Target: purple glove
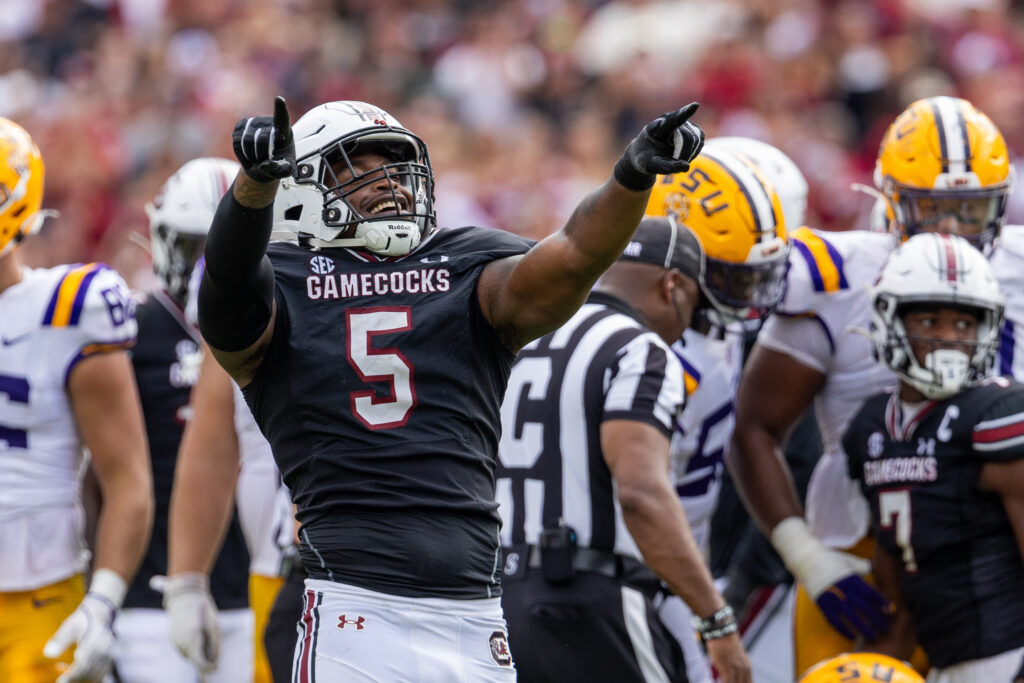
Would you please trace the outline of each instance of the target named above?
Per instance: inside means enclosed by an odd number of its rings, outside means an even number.
[[[816,603],[832,626],[848,639],[855,640],[858,634],[863,635],[866,640],[873,641],[886,631],[891,611],[891,603],[883,594],[857,574],[852,574],[841,579],[830,588],[817,597]]]

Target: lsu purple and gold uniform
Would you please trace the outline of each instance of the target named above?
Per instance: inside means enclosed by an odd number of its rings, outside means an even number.
[[[919,641],[933,666],[943,669],[1005,654],[1001,678],[988,669],[977,670],[971,680],[1008,680],[1018,668],[1024,644],[1024,561],[1000,494],[978,488],[979,475],[986,462],[1007,462],[1024,458],[1024,386],[999,377],[949,398],[908,407],[894,394],[882,394],[868,400],[851,423],[843,442],[849,461],[850,474],[867,497],[876,540],[886,552],[900,559],[902,591]]]
[[[864,231],[828,232],[802,228],[791,234],[792,247],[786,297],[758,334],[758,345],[789,356],[827,376],[826,383],[813,402],[824,451],[811,476],[806,499],[806,519],[813,533],[829,547],[850,550],[869,558],[870,548],[857,548],[868,532],[868,513],[863,498],[848,475],[840,440],[851,417],[866,398],[896,384],[895,375],[873,360],[870,339],[850,331],[850,327],[867,329],[871,315],[869,287],[896,243],[891,235]],[[821,660],[850,649],[851,644],[830,626],[813,600],[799,586],[794,617],[795,672],[800,673]]]
[[[0,638],[0,680],[18,683],[54,681],[63,665],[42,656],[43,645],[80,603],[84,594],[83,573],[90,557],[83,540],[84,520],[79,487],[86,463],[66,387],[71,371],[80,360],[94,354],[122,350],[134,344],[137,329],[132,302],[121,276],[101,263],[43,269],[22,269],[22,280],[0,293],[0,479]],[[59,661],[71,662],[70,650]]]
[[[290,244],[272,243],[267,251],[275,271],[277,316],[267,356],[243,393],[273,451],[274,457],[297,506],[303,562],[310,573],[295,667],[296,675],[345,676],[344,653],[365,643],[403,640],[382,604],[436,624],[437,637],[450,640],[455,623],[471,629],[464,634],[462,663],[471,662],[475,671],[454,672],[454,662],[418,649],[423,659],[409,662],[412,652],[378,658],[376,676],[395,681],[420,667],[421,678],[434,680],[514,680],[500,608],[500,520],[493,497],[500,403],[514,358],[482,315],[475,286],[482,270],[492,260],[524,253],[532,243],[506,232],[473,228],[438,230],[408,257],[385,259],[350,249],[307,250]],[[327,364],[316,360],[337,358],[340,347],[347,362]]]
[[[732,323],[725,327],[713,327],[707,335],[687,328],[681,342],[673,343],[672,350],[682,364],[687,398],[686,408],[680,413],[671,441],[672,479],[685,511],[696,542],[704,553],[708,553],[711,518],[717,506],[724,466],[724,458],[735,424],[734,401],[743,361],[743,329],[738,323]],[[680,598],[669,595],[658,609],[661,619],[681,644],[686,660],[687,675],[693,683],[714,680],[702,646],[693,635],[692,612]]]

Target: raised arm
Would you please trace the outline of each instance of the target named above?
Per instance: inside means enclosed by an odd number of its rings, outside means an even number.
[[[199,291],[198,309],[200,329],[214,356],[234,379],[243,386],[250,381],[260,363],[273,335],[275,312],[273,295],[274,281],[273,269],[266,255],[272,224],[273,204],[280,179],[292,174],[295,163],[295,148],[287,109],[283,97],[275,100],[274,115],[248,118],[239,121],[233,132],[234,151],[242,166],[231,189],[222,199],[208,235],[205,250],[206,267]]]
[[[611,420],[601,425],[601,447],[616,485],[624,520],[646,563],[695,613],[709,623],[704,635],[709,656],[724,683],[747,682],[751,680],[750,666],[730,610],[724,610],[726,603],[714,586],[712,578],[693,536],[680,501],[669,479],[669,439],[652,426],[639,421]]]
[[[598,278],[615,260],[627,244],[642,216],[657,175],[684,172],[703,146],[704,132],[689,119],[699,106],[695,102],[666,114],[649,123],[629,144],[614,170],[614,177],[584,199],[561,230],[543,240],[525,255],[494,261],[485,268],[478,283],[478,294],[484,314],[509,348],[515,352],[528,342],[558,327],[577,310]]]

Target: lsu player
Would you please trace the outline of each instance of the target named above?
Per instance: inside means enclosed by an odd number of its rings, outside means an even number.
[[[178,683],[197,680],[198,674],[187,661],[176,655],[171,643],[169,618],[162,607],[160,594],[150,586],[152,578],[167,574],[168,516],[179,446],[193,407],[190,399],[198,370],[201,340],[197,327],[185,317],[190,276],[202,250],[215,209],[238,169],[236,161],[207,157],[190,160],[169,177],[146,210],[149,217],[153,268],[160,286],[151,292],[137,294],[138,340],[132,352],[132,362],[139,388],[150,449],[156,509],[151,539],[136,578],[129,588],[124,608],[115,623],[116,640],[115,667],[120,681],[131,683],[142,681]],[[249,609],[246,587],[249,558],[237,518],[226,531],[223,547],[213,571],[212,586],[218,608],[217,619],[234,656],[229,672],[221,671],[209,681],[251,679],[253,616]]]
[[[668,215],[688,227],[696,236],[706,254],[706,267],[699,278],[700,302],[690,326],[672,348],[684,368],[688,401],[677,422],[671,445],[672,477],[698,546],[707,554],[710,523],[721,487],[724,453],[733,429],[733,401],[742,366],[744,339],[744,322],[750,314],[765,315],[782,299],[788,258],[784,211],[777,191],[752,159],[729,151],[711,139],[686,173],[659,178],[647,207],[648,215]],[[659,611],[663,620],[680,642],[686,657],[687,675],[692,683],[713,681],[706,657],[693,635],[690,611],[682,600],[674,596],[666,600]]]
[[[153,508],[147,446],[139,398],[127,350],[135,342],[136,328],[133,305],[122,277],[102,264],[94,263],[36,269],[22,266],[16,246],[43,223],[44,164],[40,152],[25,130],[10,120],[0,118],[0,394],[0,615],[0,680],[13,683],[100,680],[111,667],[113,645],[112,624],[147,544]],[[93,551],[91,579],[86,593],[84,574],[89,565],[80,488],[86,463],[84,446],[104,496]]]
[[[994,250],[993,261],[1005,291],[1020,299],[1021,285],[1012,279],[1024,277],[1024,254],[1016,228],[999,235],[1013,177],[1003,136],[986,116],[961,98],[935,97],[914,102],[893,121],[881,142],[874,183],[886,202],[890,233],[884,234],[862,230],[826,233],[808,229],[796,231],[786,298],[761,330],[742,376],[737,397],[736,426],[726,461],[748,510],[799,582],[794,625],[795,663],[798,675],[816,662],[850,650],[858,633],[870,639],[886,628],[890,602],[861,577],[872,554],[866,502],[849,477],[840,438],[854,412],[867,397],[896,384],[892,372],[873,361],[870,342],[848,328],[867,328],[871,313],[870,287],[897,241],[917,232],[942,232],[963,235],[986,253]],[[779,449],[791,427],[813,402],[825,450],[811,477],[804,514]],[[1010,323],[1024,312],[1019,301],[1008,306]],[[1008,349],[1002,357],[1011,365],[1015,355]]]
[[[799,679],[798,683],[845,683],[853,681],[857,683],[924,683],[924,679],[906,663],[885,655],[867,652],[842,654],[824,661],[815,666]]]
[[[274,667],[289,670],[295,642],[294,630],[288,643],[275,644],[270,654],[264,646],[264,631],[275,599],[284,582],[282,572],[293,543],[294,518],[292,505],[267,443],[235,383],[208,353],[204,353],[192,397],[195,414],[187,427],[179,455],[170,512],[169,579],[165,593],[175,647],[201,671],[220,669],[230,673],[238,667],[231,664],[238,652],[229,652],[228,642],[222,647],[203,646],[208,643],[219,643],[224,635],[216,620],[205,618],[216,610],[210,591],[210,571],[231,517],[232,497],[223,493],[235,489],[234,501],[250,556],[248,589],[254,620],[253,683],[271,683]],[[185,315],[193,325],[197,321],[196,298],[204,264],[201,257],[191,277],[189,303]],[[301,593],[295,603],[295,622],[300,616]]]

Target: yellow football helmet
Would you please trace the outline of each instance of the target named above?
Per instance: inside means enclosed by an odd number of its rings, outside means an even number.
[[[645,212],[649,215],[671,216],[692,230],[701,242],[706,254],[706,267],[700,286],[709,303],[723,320],[744,320],[751,310],[763,317],[780,302],[784,294],[789,250],[780,198],[763,172],[747,157],[724,149],[706,147],[685,173],[658,177]]]
[[[962,236],[984,251],[989,249],[1001,229],[1014,175],[1003,136],[989,118],[964,99],[940,96],[918,100],[905,109],[889,127],[881,143],[874,176],[875,187],[885,196],[889,230],[902,239],[919,232],[942,232]]]
[[[0,118],[0,255],[10,251],[24,236],[37,230],[46,214],[41,209],[44,179],[44,164],[39,150],[27,132],[19,125],[5,118]]]
[[[843,654],[821,662],[809,670],[799,679],[798,683],[842,683],[848,681],[857,681],[857,683],[924,683],[924,678],[907,664],[894,658],[877,653],[862,652]]]

